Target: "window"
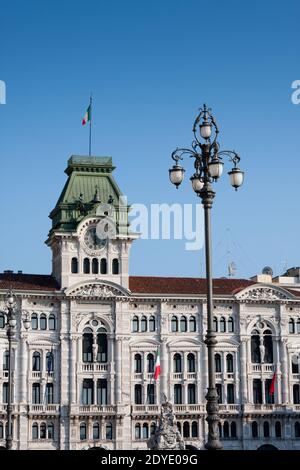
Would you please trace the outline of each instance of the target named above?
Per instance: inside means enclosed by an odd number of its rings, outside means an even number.
[[[255,329],[255,333],[254,335],[252,331],[251,342],[251,359],[252,363],[259,363],[261,362],[260,345],[260,339]]]
[[[143,436],[142,435],[143,439],[147,439],[149,438],[149,434],[148,425],[147,423],[144,423],[142,428]]]
[[[198,423],[195,421],[192,422],[191,431],[191,437],[193,438],[197,438],[198,436]]]
[[[137,373],[141,373],[142,371],[142,362],[141,355],[139,354],[135,354],[134,359],[134,372]]]
[[[87,437],[86,427],[86,423],[81,423],[80,426],[80,440],[85,440]]]
[[[113,424],[109,423],[107,424],[106,425],[106,439],[108,440],[112,440],[113,438],[113,430],[112,425]]]
[[[189,353],[187,357],[188,372],[193,373],[195,372],[195,355],[191,353]]]
[[[53,423],[49,423],[47,427],[47,438],[50,439],[54,439],[54,425]]]
[[[270,437],[270,435],[269,422],[265,421],[263,424],[263,430],[264,436],[265,438]]]
[[[189,422],[185,421],[183,424],[183,437],[185,438],[189,438],[190,436],[190,427]]]
[[[0,316],[0,329],[3,329],[5,326],[5,316],[1,311]]]
[[[96,440],[100,438],[100,430],[99,423],[97,422],[93,424],[93,439]]]
[[[216,388],[218,396],[218,401],[219,405],[221,403],[223,403],[222,390],[222,384],[216,384]]]
[[[56,328],[56,319],[54,314],[50,314],[49,317],[48,322],[49,330],[55,330]]]
[[[136,424],[135,427],[135,439],[141,439],[141,429],[140,424]]]
[[[112,264],[112,274],[114,275],[118,275],[119,273],[119,263],[118,259],[114,258],[116,259],[113,259]]]
[[[141,321],[141,332],[146,332],[147,330],[147,318],[144,316],[142,316]]]
[[[89,274],[90,272],[90,262],[89,258],[84,258],[83,265],[83,270],[84,274]]]
[[[220,332],[222,333],[226,332],[226,321],[224,317],[221,317],[220,322]]]
[[[275,424],[275,434],[276,438],[280,438],[282,437],[281,424],[278,420]]]
[[[176,422],[178,430],[180,433],[181,435],[181,424],[178,420],[177,423]]]
[[[229,438],[230,436],[229,429],[229,425],[228,421],[225,421],[223,425],[223,437],[225,438]]]
[[[2,386],[2,393],[3,399],[3,403],[8,403],[8,383],[6,382],[4,382]]]
[[[252,437],[254,438],[258,438],[258,425],[256,421],[253,421],[252,424]]]
[[[155,388],[154,384],[148,384],[147,387],[147,399],[149,404],[151,405],[155,404]]]
[[[193,316],[192,315],[189,319],[189,331],[191,332],[195,332],[196,330],[196,318]]]
[[[98,274],[99,270],[99,263],[97,258],[93,258],[92,261],[92,273],[94,274]]]
[[[92,329],[90,328],[85,328],[83,332],[82,349],[83,358],[83,362],[92,362],[93,358],[92,349],[93,342],[93,338]]]
[[[9,351],[5,350],[7,351],[4,351],[3,356],[3,370],[9,370]]]
[[[291,318],[290,317],[289,324],[289,332],[290,334],[294,334],[295,332],[295,324],[293,319]]]
[[[171,322],[171,331],[173,332],[177,332],[178,330],[178,318],[175,316],[173,316]]]
[[[174,387],[174,404],[182,404],[182,388],[181,384],[175,384]]]
[[[3,439],[4,437],[4,429],[3,424],[4,423],[0,422],[0,439]]]
[[[40,388],[40,384],[38,383],[33,383],[32,388],[32,404],[40,404],[41,400]]]
[[[195,404],[196,402],[196,393],[195,384],[188,384],[188,404]]]
[[[107,334],[106,329],[102,327],[98,329],[97,334],[97,342],[98,348],[97,357],[97,361],[101,363],[106,363],[107,361],[107,355],[108,347],[107,338]]]
[[[274,393],[270,393],[270,389],[272,381],[272,379],[266,379],[265,382],[265,402],[268,404],[273,404],[274,402]]]
[[[135,316],[133,317],[132,326],[132,331],[134,332],[138,332],[139,330],[139,320],[137,316]]]
[[[182,332],[186,332],[187,330],[187,320],[185,316],[182,316],[180,319],[180,331]]]
[[[300,319],[297,319],[297,334],[300,334]]]
[[[213,330],[214,332],[218,332],[218,322],[217,317],[214,317],[213,320]]]
[[[35,421],[32,425],[32,439],[35,440],[39,438],[38,431],[38,425]]]
[[[74,274],[78,273],[78,259],[75,257],[73,257],[71,261],[71,273],[75,273]]]
[[[233,373],[233,355],[231,354],[227,354],[226,359],[226,365],[227,373]]]
[[[221,358],[220,354],[215,354],[215,371],[216,373],[220,373],[221,371]]]
[[[90,405],[94,403],[93,386],[93,380],[91,379],[85,379],[83,380],[82,397],[82,401],[83,405]]]
[[[54,360],[53,353],[51,352],[47,352],[46,357],[46,365],[47,373],[53,372],[54,368]]]
[[[267,363],[273,363],[273,346],[272,335],[270,330],[266,330],[264,333],[263,339],[264,341],[264,347],[265,351],[264,356],[264,362]]]
[[[46,330],[47,328],[47,319],[45,314],[41,314],[40,317],[40,329],[42,330]]]
[[[154,332],[155,330],[155,318],[154,316],[150,316],[149,321],[149,330],[150,332]]]
[[[229,317],[228,322],[228,331],[229,333],[233,333],[234,331],[234,321],[232,317]]]
[[[40,428],[40,439],[46,439],[46,423],[41,423]]]
[[[174,373],[181,373],[182,371],[182,362],[181,355],[177,353],[175,353],[173,359],[173,369]]]
[[[233,420],[233,422],[231,422],[230,428],[231,438],[236,438],[237,436],[236,428],[236,424]]]
[[[41,369],[41,356],[39,352],[35,352],[33,353],[32,366],[32,371],[40,371]]]
[[[141,384],[136,384],[134,389],[135,395],[135,404],[142,404],[142,388]]]
[[[149,373],[153,373],[154,371],[154,355],[150,353],[147,356],[147,372]]]
[[[33,313],[31,317],[31,329],[33,330],[37,330],[38,328],[38,318],[36,313]]]
[[[234,393],[234,384],[228,384],[227,387],[227,403],[229,404],[233,404],[235,400]]]
[[[300,438],[300,424],[299,422],[295,422],[294,428],[295,434],[295,438]]]
[[[222,438],[223,436],[222,427],[220,421],[218,424],[219,437]]]
[[[253,398],[254,404],[262,404],[262,383],[260,379],[254,379],[253,382]]]
[[[100,262],[100,273],[103,274],[107,274],[107,262],[106,258],[102,258]]]
[[[154,423],[151,423],[150,429],[150,433],[151,437],[155,432],[156,428],[156,423],[152,422]]]
[[[293,355],[292,358],[292,373],[294,374],[298,374],[299,372],[299,366],[298,357],[297,355]]]
[[[47,383],[46,386],[46,403],[49,404],[53,404],[54,402],[54,396],[53,387],[53,383]]]
[[[300,392],[299,388],[300,390],[299,384],[294,384],[293,387],[293,403],[296,404],[300,404]]]

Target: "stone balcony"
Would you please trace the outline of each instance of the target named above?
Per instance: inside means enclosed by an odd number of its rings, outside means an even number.
[[[29,414],[44,414],[59,415],[60,413],[60,405],[58,404],[31,404],[29,405],[28,406],[28,410]]]
[[[173,405],[173,407],[175,414],[178,413],[192,413],[190,414],[198,413],[202,413],[206,410],[205,409],[204,405],[200,404],[181,404],[177,405]],[[155,405],[132,405],[132,414],[160,414],[161,410],[161,406],[157,404],[153,404]]]
[[[251,373],[274,373],[275,371],[275,364],[248,364],[248,372]]]
[[[100,363],[97,362],[93,363],[78,363],[77,366],[77,371],[80,372],[88,373],[101,372],[108,372],[109,370],[109,364],[107,363]]]
[[[86,414],[88,415],[93,414],[113,414],[117,412],[117,407],[114,405],[81,405],[77,406],[72,406],[72,412],[76,412],[77,409],[77,414],[83,415]]]

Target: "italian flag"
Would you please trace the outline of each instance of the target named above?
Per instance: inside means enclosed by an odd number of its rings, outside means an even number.
[[[154,371],[154,379],[157,380],[160,375],[161,371],[160,364],[160,354],[159,350],[157,350],[156,361]]]
[[[269,393],[270,395],[274,395],[275,391],[276,374],[276,373],[277,372],[275,372],[272,379],[269,389]]]
[[[89,121],[91,120],[91,105],[89,105],[85,114],[82,120],[82,125],[84,125]]]

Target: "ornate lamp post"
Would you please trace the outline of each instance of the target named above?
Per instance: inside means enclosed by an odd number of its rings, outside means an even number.
[[[11,451],[12,447],[12,443],[13,439],[12,434],[12,375],[12,340],[14,336],[15,332],[16,325],[15,306],[16,304],[15,297],[11,290],[7,294],[6,298],[7,316],[7,332],[9,347],[9,353],[8,362],[9,360],[8,369],[8,388],[7,411],[7,420],[6,443],[6,449]]]
[[[235,151],[225,150],[220,151],[220,147],[217,141],[217,137],[219,132],[218,127],[210,109],[204,104],[195,120],[193,127],[194,140],[192,143],[192,148],[177,148],[172,154],[172,158],[176,163],[169,171],[170,180],[177,188],[183,180],[185,171],[179,163],[183,159],[183,155],[187,155],[194,158],[194,164],[195,172],[190,178],[193,190],[201,199],[204,209],[205,235],[206,278],[207,282],[207,330],[205,343],[208,349],[208,391],[206,396],[207,402],[206,408],[207,412],[208,432],[208,439],[205,445],[206,449],[213,450],[221,449],[222,445],[219,439],[218,425],[219,421],[219,415],[218,396],[215,381],[215,372],[214,359],[215,347],[217,342],[215,333],[213,330],[213,319],[212,298],[213,294],[212,285],[211,231],[211,210],[215,193],[212,188],[211,183],[217,181],[222,174],[224,164],[222,161],[222,156],[227,156],[233,164],[233,169],[229,172],[230,182],[235,190],[243,184],[244,174],[237,166],[240,160],[239,156]]]

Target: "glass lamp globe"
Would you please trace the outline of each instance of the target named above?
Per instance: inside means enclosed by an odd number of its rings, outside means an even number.
[[[169,170],[169,177],[172,184],[174,184],[178,189],[178,186],[182,183],[184,176],[184,174],[185,170],[179,165],[175,165],[170,169]]]
[[[218,158],[214,158],[208,165],[210,176],[216,180],[217,179],[222,175],[224,163],[219,160]]]
[[[230,181],[231,185],[235,188],[235,190],[243,184],[244,178],[244,172],[242,171],[238,168],[234,168],[229,172],[228,173],[230,177]]]
[[[195,174],[190,178],[190,179],[192,186],[192,187],[196,194],[200,193],[200,192],[204,185],[204,183],[202,179],[199,175]]]
[[[206,139],[210,138],[212,132],[211,125],[209,122],[205,121],[200,125],[200,134],[202,138]]]

